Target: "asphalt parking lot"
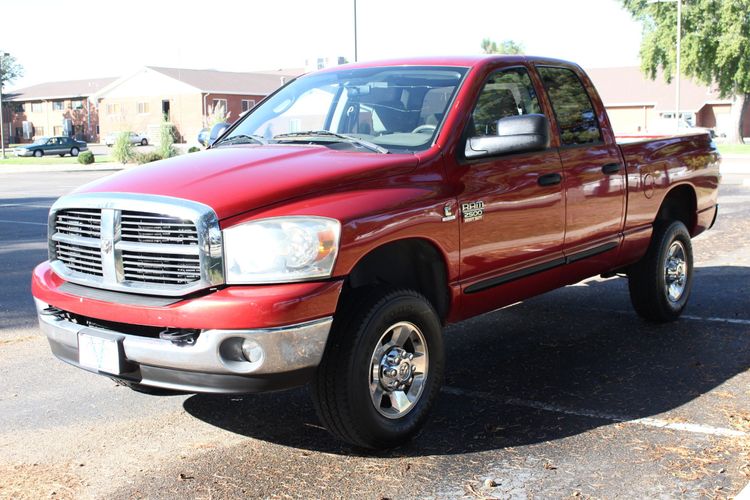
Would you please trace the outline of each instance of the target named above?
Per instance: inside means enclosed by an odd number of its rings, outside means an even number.
[[[427,428],[411,444],[393,451],[367,455],[335,442],[319,424],[305,389],[249,396],[146,396],[115,385],[108,379],[75,369],[55,359],[37,330],[29,288],[31,267],[46,258],[46,212],[57,196],[109,172],[0,173],[0,399],[0,498],[217,498],[230,497],[487,498],[733,498],[750,480],[750,179],[750,175],[726,174],[720,192],[720,215],[715,229],[695,239],[696,277],[691,301],[682,319],[675,324],[654,326],[642,322],[630,308],[625,279],[594,279],[446,328],[447,383]]]

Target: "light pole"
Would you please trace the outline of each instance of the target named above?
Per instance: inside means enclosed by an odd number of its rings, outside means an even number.
[[[649,4],[677,2],[677,21],[676,44],[676,80],[675,78],[676,87],[675,120],[676,132],[679,132],[680,116],[680,90],[681,68],[681,40],[682,8],[682,0],[648,0]]]
[[[357,0],[353,0],[354,10],[354,62],[357,62],[358,58],[358,51],[357,28]]]
[[[10,55],[7,53],[0,53],[0,146],[2,149],[2,159],[6,159],[4,137],[4,118],[2,97],[3,77],[2,72],[3,66],[3,62],[5,57]]]
[[[681,66],[681,28],[682,6],[682,0],[677,0],[677,22],[676,45],[676,119],[676,132],[679,133],[680,117],[680,88]]]

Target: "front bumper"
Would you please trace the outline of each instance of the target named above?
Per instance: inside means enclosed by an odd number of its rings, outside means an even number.
[[[28,157],[33,155],[33,154],[30,150],[26,149],[15,149],[14,152],[15,156],[20,157]]]
[[[148,386],[191,392],[226,393],[243,393],[282,389],[307,383],[321,360],[333,319],[328,317],[289,326],[238,330],[203,330],[192,345],[182,344],[162,339],[130,334],[126,331],[118,331],[97,327],[84,326],[47,312],[48,304],[35,299],[40,326],[47,337],[53,353],[62,360],[75,366],[102,374]],[[117,343],[119,359],[115,373],[84,367],[80,363],[79,342],[81,335],[106,339]],[[242,342],[253,342],[254,354],[252,362],[245,359],[242,350]]]

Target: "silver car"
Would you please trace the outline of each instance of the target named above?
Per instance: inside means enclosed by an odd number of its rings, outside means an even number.
[[[128,132],[131,145],[139,145],[144,146],[148,145],[148,138],[144,135],[133,132]],[[109,147],[113,146],[116,141],[118,137],[122,132],[115,132],[108,134],[105,138],[105,145]]]

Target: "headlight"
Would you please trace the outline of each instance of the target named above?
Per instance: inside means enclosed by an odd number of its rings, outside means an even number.
[[[337,220],[319,217],[281,217],[254,221],[231,227],[223,231],[224,253],[227,284],[254,284],[288,282],[330,277],[338,251],[340,232],[340,224]]]

